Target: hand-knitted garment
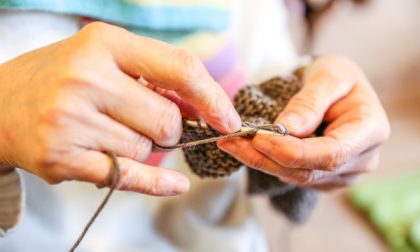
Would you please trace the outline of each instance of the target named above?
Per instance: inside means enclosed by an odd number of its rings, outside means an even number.
[[[7,165],[0,164],[0,193],[1,191],[0,200],[0,238],[4,236],[8,231],[14,227],[21,217],[22,211],[23,199],[23,195],[21,181],[16,169]]]
[[[276,77],[256,86],[247,86],[241,89],[236,95],[234,99],[234,105],[244,122],[255,124],[264,124],[273,123],[278,114],[283,110],[290,98],[300,90],[301,86],[301,81],[295,76],[285,77],[286,78]],[[292,222],[302,222],[306,220],[314,206],[317,198],[317,193],[311,190],[284,183],[274,176],[269,175],[250,168],[248,170],[248,193],[253,194],[267,194],[272,204],[277,210],[283,212]],[[183,149],[185,157],[193,172],[202,177],[211,177],[216,178],[230,175],[233,172],[237,171],[243,164],[230,155],[220,150],[215,143],[210,143]],[[197,128],[184,124],[184,132],[180,143],[203,139],[221,135],[216,130],[209,128]]]

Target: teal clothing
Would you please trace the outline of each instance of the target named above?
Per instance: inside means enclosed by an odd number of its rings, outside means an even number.
[[[89,17],[106,21],[124,26],[130,29],[136,29],[169,31],[178,30],[176,31],[207,30],[219,31],[226,28],[229,20],[229,12],[227,7],[220,3],[212,4],[209,1],[199,2],[192,4],[187,1],[184,5],[181,0],[173,4],[168,4],[166,0],[161,4],[157,4],[153,1],[140,1],[138,2],[126,0],[0,0],[0,8],[5,8],[31,10],[38,10],[55,12]]]

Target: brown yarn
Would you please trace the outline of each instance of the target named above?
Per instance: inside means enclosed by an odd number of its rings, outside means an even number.
[[[108,202],[116,187],[119,181],[120,173],[120,169],[118,161],[115,154],[111,152],[104,152],[112,159],[112,164],[111,168],[110,173],[106,180],[103,184],[97,186],[98,188],[102,188],[106,186],[111,186],[108,192],[92,216],[89,220],[79,236],[70,249],[69,252],[73,252],[78,247],[88,231],[91,227],[94,222]]]
[[[290,100],[301,88],[301,81],[296,75],[285,77],[275,77],[259,85],[247,86],[241,89],[234,97],[234,105],[239,114],[244,122],[249,125],[271,125]],[[289,219],[295,222],[302,222],[307,219],[316,201],[316,193],[310,190],[296,187],[296,186],[284,183],[276,177],[269,175],[253,169],[248,169],[248,193],[253,194],[265,194],[269,196],[274,207],[285,214]],[[218,149],[215,142],[207,143],[203,140],[203,144],[189,148],[183,149],[184,155],[192,171],[201,177],[211,177],[215,178],[220,177],[227,176],[236,171],[245,165],[240,162],[230,155]],[[194,127],[184,123],[184,131],[181,139],[180,146],[191,141],[202,141],[202,139],[216,139],[221,136],[217,131],[209,127]],[[247,137],[255,136],[253,133]]]

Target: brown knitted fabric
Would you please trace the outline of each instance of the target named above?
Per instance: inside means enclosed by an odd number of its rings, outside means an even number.
[[[241,89],[236,95],[234,99],[234,105],[236,109],[245,123],[258,124],[264,124],[273,123],[278,114],[283,110],[290,98],[300,90],[301,86],[300,80],[294,76],[289,77],[276,77],[256,86],[247,86]],[[278,210],[284,213],[291,221],[298,222],[304,221],[309,215],[316,201],[316,193],[310,190],[298,188],[295,186],[283,183],[278,178],[253,169],[248,169],[248,192],[251,194],[267,194],[270,198],[272,205]],[[238,161],[228,154],[218,149],[216,143],[210,143],[197,146],[190,148],[183,149],[185,157],[193,172],[202,177],[214,177],[214,178],[226,176],[239,169],[243,165]],[[180,142],[189,142],[195,140],[203,139],[220,135],[218,132],[210,128],[195,128],[184,124],[184,133]]]

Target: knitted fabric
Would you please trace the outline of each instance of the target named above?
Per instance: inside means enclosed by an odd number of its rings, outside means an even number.
[[[0,190],[1,194],[0,201],[0,238],[4,236],[10,230],[15,227],[16,223],[20,220],[22,212],[23,200],[23,195],[20,177],[15,168],[6,165],[0,164]]]
[[[246,86],[239,91],[234,98],[234,105],[236,109],[245,123],[258,124],[264,124],[273,123],[278,114],[283,110],[290,98],[300,90],[301,86],[301,81],[295,76],[289,77],[276,77],[256,86]],[[296,187],[296,186],[284,183],[276,177],[263,173],[254,169],[248,168],[248,194],[266,194],[269,198],[274,208],[281,212],[283,212],[288,219],[294,222],[302,222],[307,219],[316,202],[317,193],[311,190]],[[216,178],[230,175],[233,172],[237,171],[243,164],[230,155],[218,149],[216,143],[210,143],[183,149],[186,160],[194,173],[201,177],[211,177]],[[180,142],[189,142],[193,140],[198,140],[221,135],[214,129],[204,127],[198,128],[184,124],[184,133]]]

